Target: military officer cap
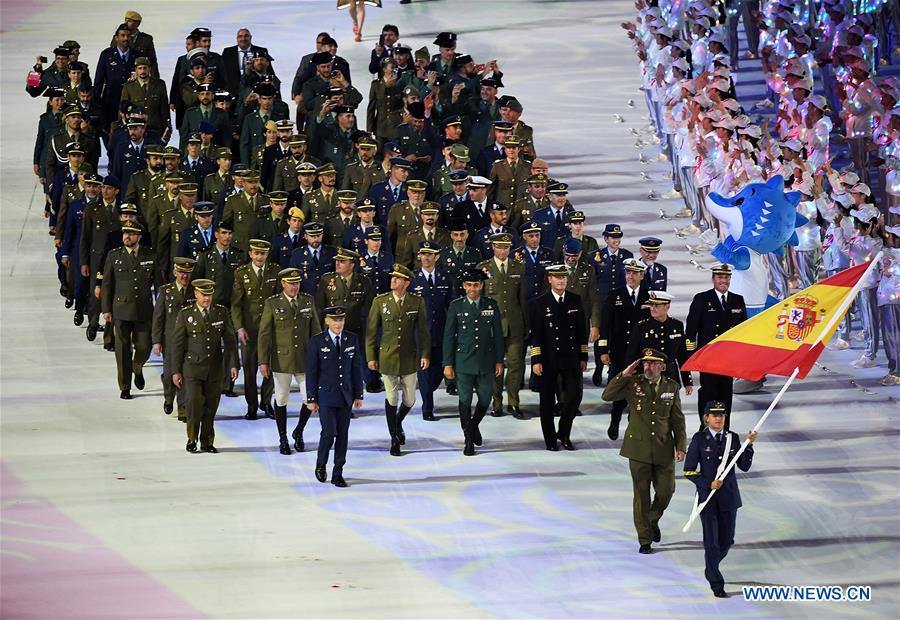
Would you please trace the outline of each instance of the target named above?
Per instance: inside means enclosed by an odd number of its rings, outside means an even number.
[[[288,212],[289,218],[296,218],[302,221],[305,219],[302,209],[298,207],[291,207]]]
[[[134,21],[141,22],[142,18],[141,14],[136,11],[129,10],[125,12],[124,19]]]
[[[62,114],[63,118],[74,115],[83,116],[83,113],[81,109],[78,105],[70,105],[65,108]]]
[[[407,106],[407,111],[413,119],[423,120],[425,117],[425,112],[424,103],[420,101],[412,101]]]
[[[84,184],[89,184],[102,185],[102,180],[100,176],[93,172],[85,173],[84,180]]]
[[[218,230],[233,232],[234,231],[233,222],[230,220],[221,220],[216,224],[215,229]]]
[[[515,112],[522,113],[524,108],[517,98],[509,95],[505,96],[498,99],[499,107],[505,107]]]
[[[135,67],[140,66],[151,66],[151,64],[150,60],[146,57],[142,56],[143,57],[138,57],[135,61]]]
[[[408,280],[412,280],[414,276],[413,272],[407,267],[399,263],[395,263],[393,266],[392,272],[389,274],[393,277],[398,277],[403,278]]]
[[[232,159],[233,155],[231,149],[228,147],[221,147],[217,149],[216,154],[217,159],[221,158]]]
[[[314,54],[311,59],[311,63],[314,65],[329,64],[331,63],[333,58],[331,54],[327,52],[322,51]]]
[[[199,132],[194,132],[189,134],[187,141],[188,144],[194,143],[198,144],[202,143],[202,139]]]
[[[641,359],[643,361],[667,362],[668,358],[665,353],[649,347],[644,349],[643,350],[643,355]]]
[[[336,252],[335,260],[345,260],[354,261],[359,258],[359,254],[354,251],[343,247],[339,247]]]
[[[512,235],[506,232],[502,232],[493,235],[490,237],[490,241],[493,246],[502,247],[511,247],[512,243]]]
[[[147,145],[145,149],[148,156],[153,155],[158,156],[162,156],[164,152],[164,148],[162,145],[158,145],[154,144],[155,145]]]
[[[372,138],[370,134],[362,132],[357,139],[357,143],[359,148],[377,148],[377,144],[374,138]]]
[[[274,86],[271,82],[265,82],[261,81],[256,84],[254,88],[254,92],[259,96],[264,97],[274,97],[276,93],[276,90]]]
[[[711,271],[715,275],[732,275],[732,270],[729,264],[718,264],[713,266]]]
[[[357,199],[357,192],[351,189],[349,190],[339,190],[336,194],[338,200],[344,202],[355,202]]]
[[[291,136],[288,142],[289,146],[298,146],[307,144],[307,137],[303,134],[295,134]]]
[[[489,179],[482,176],[477,175],[471,177],[468,183],[468,187],[475,188],[485,188],[491,185],[491,181]]]
[[[568,184],[561,182],[555,182],[548,185],[547,190],[548,193],[558,195],[568,195]]]
[[[390,166],[395,167],[402,168],[407,170],[411,168],[411,162],[405,158],[399,157],[392,157],[390,160]]]
[[[195,183],[188,182],[186,183],[179,183],[179,190],[181,194],[192,195],[197,194],[198,189],[198,185]]]
[[[513,126],[511,122],[501,120],[497,120],[492,123],[494,129],[499,131],[512,132],[513,130]]]
[[[68,57],[71,53],[71,48],[64,46],[59,46],[54,49],[54,56],[64,56]]]
[[[546,267],[545,271],[548,275],[557,276],[568,276],[568,269],[567,265],[563,264],[557,264]]]
[[[146,126],[146,121],[144,117],[140,116],[129,116],[126,120],[126,127],[130,128],[135,127]]]
[[[402,43],[396,43],[396,49],[395,53],[407,53],[412,54],[412,48],[408,44]]]
[[[548,183],[548,178],[546,174],[540,173],[530,175],[526,180],[526,183],[531,184],[544,184]]]
[[[67,66],[67,71],[78,71],[83,72],[85,69],[85,64],[78,61],[70,61]]]
[[[196,27],[191,31],[190,36],[197,38],[203,38],[212,37],[211,29],[203,27]]]
[[[452,232],[466,231],[468,228],[466,222],[464,218],[452,218],[449,224],[449,231]]]
[[[541,227],[534,220],[530,220],[521,226],[520,231],[523,235],[530,233],[541,233],[542,231]]]
[[[288,119],[283,119],[276,121],[276,126],[279,131],[284,130],[293,130],[294,123]]]
[[[254,59],[257,58],[264,58],[270,61],[275,60],[267,52],[261,49],[251,50],[250,57]]]
[[[75,154],[79,154],[84,155],[85,151],[80,142],[70,142],[66,148],[66,154],[68,155]]]
[[[215,91],[215,101],[226,101],[230,102],[234,100],[234,98],[229,91]]]
[[[662,240],[658,238],[654,237],[644,237],[638,240],[641,248],[648,252],[653,253],[659,252],[662,244]]]
[[[46,98],[65,97],[66,95],[63,89],[55,87],[51,87],[46,89],[43,96],[48,97]]]
[[[472,56],[469,54],[462,54],[456,57],[455,57],[452,63],[453,68],[457,68],[462,67],[470,62],[474,62]]]
[[[194,212],[196,216],[202,217],[206,217],[211,216],[214,214],[216,207],[214,203],[209,201],[199,201],[194,204]]]
[[[355,114],[355,107],[347,105],[334,106],[333,110],[335,114],[339,114],[346,113]]]
[[[501,203],[496,203],[496,202],[490,204],[488,210],[491,211],[506,211],[507,209],[506,205],[505,205]]]
[[[204,295],[209,296],[213,295],[215,291],[215,282],[210,279],[203,278],[192,281],[193,288],[197,291]]]
[[[462,169],[460,170],[454,170],[448,174],[448,178],[452,184],[466,183],[469,179],[469,175],[466,169]]]
[[[173,146],[165,146],[163,153],[163,158],[181,158],[181,153],[179,149]]]
[[[672,294],[664,291],[649,291],[649,298],[648,303],[655,305],[663,305],[670,304],[674,298]]]
[[[440,211],[439,205],[432,201],[426,201],[420,208],[420,213],[425,214],[438,214]]]
[[[327,318],[336,319],[344,319],[346,316],[346,308],[343,306],[332,306],[325,308],[324,313]]]
[[[317,173],[317,169],[316,165],[309,161],[305,161],[298,164],[296,168],[297,174],[304,174],[313,175]]]
[[[304,224],[303,229],[305,234],[313,235],[314,236],[318,235],[322,235],[324,231],[324,226],[320,223],[315,221],[311,221]]]
[[[374,211],[376,208],[375,204],[368,198],[365,198],[356,202],[356,211],[366,211],[370,210]]]
[[[485,274],[482,270],[478,269],[468,269],[461,275],[461,282],[483,282],[485,279]]]
[[[704,415],[708,415],[723,416],[727,415],[727,408],[725,403],[717,400],[707,401],[704,408]]]
[[[333,163],[329,162],[317,168],[316,171],[318,175],[325,175],[336,174],[336,170]]]
[[[518,137],[514,136],[509,136],[504,143],[504,148],[511,148],[509,147],[516,148],[521,147],[522,143]]]
[[[247,164],[241,163],[233,163],[231,167],[231,171],[234,177],[243,177],[244,173],[248,170]]]
[[[418,253],[434,254],[438,254],[441,249],[439,245],[432,241],[424,240],[419,242],[418,249]]]
[[[288,196],[288,192],[279,190],[275,191],[271,191],[268,195],[270,202],[282,203],[286,203]]]
[[[90,163],[86,162],[82,162],[78,168],[78,172],[83,173],[94,173],[94,168]]]
[[[382,240],[382,232],[380,227],[376,226],[370,228],[366,233],[365,238],[368,240]]]
[[[451,115],[444,119],[443,124],[442,122],[443,127],[447,127],[451,126],[462,125],[462,120],[461,116],[457,115]]]
[[[299,283],[302,279],[302,274],[301,270],[297,268],[290,267],[281,270],[278,275],[283,282],[294,283]]]
[[[459,161],[466,163],[470,161],[470,151],[468,147],[462,144],[455,144],[451,147],[450,154]]]
[[[407,191],[420,192],[425,192],[427,189],[427,182],[422,180],[414,179],[407,182]]]
[[[623,234],[621,227],[617,224],[607,224],[604,229],[603,236],[614,238],[622,238]]]
[[[268,252],[271,248],[271,244],[269,241],[260,239],[249,239],[249,245],[250,249],[261,252]]]
[[[174,257],[174,270],[180,272],[187,273],[191,273],[195,267],[196,261],[195,259],[187,257]]]
[[[452,32],[440,32],[437,36],[433,42],[433,44],[437,45],[440,47],[449,47],[456,48],[457,35]]]
[[[573,223],[580,223],[585,221],[585,216],[583,211],[573,211],[569,217],[569,221]]]
[[[402,91],[402,96],[405,97],[413,95],[418,95],[419,91],[413,86],[406,86]]]
[[[142,229],[136,224],[130,221],[127,221],[122,224],[121,230],[123,233],[127,233],[138,234],[142,233]]]
[[[116,188],[116,189],[120,189],[120,182],[118,178],[114,175],[110,174],[103,178],[103,185]]]
[[[206,67],[207,65],[206,60],[199,54],[190,59],[190,68],[201,67]]]
[[[198,130],[198,134],[214,134],[216,131],[215,126],[210,122],[205,120],[200,123]]]
[[[503,86],[502,80],[495,75],[494,76],[483,78],[480,83],[481,86],[486,86],[490,87],[499,88]]]
[[[249,169],[244,171],[243,175],[242,175],[245,181],[259,181],[260,176],[259,172]]]
[[[136,205],[131,203],[122,203],[118,208],[120,214],[138,215],[138,209]]]
[[[180,172],[176,171],[172,171],[165,174],[165,182],[180,184],[182,182],[183,178]]]
[[[623,261],[623,264],[625,271],[629,271],[637,273],[643,273],[645,269],[645,264],[641,261],[637,259],[633,258],[628,258]]]
[[[402,154],[402,150],[400,146],[394,142],[390,141],[384,144],[383,150],[385,154],[391,154],[395,153]]]
[[[570,237],[565,240],[563,246],[563,250],[564,254],[574,256],[579,254],[582,250],[582,243],[580,239],[574,237]]]

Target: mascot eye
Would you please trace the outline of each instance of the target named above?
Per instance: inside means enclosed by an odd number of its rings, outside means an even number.
[[[736,200],[735,201],[734,205],[737,206],[741,206],[743,203],[745,198],[741,197]]]

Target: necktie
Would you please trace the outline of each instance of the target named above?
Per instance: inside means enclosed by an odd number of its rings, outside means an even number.
[[[433,278],[431,273],[429,273],[428,276],[428,282],[427,280],[428,289],[431,290],[433,286]]]
[[[262,117],[262,123],[264,127],[267,122],[268,122],[269,118],[268,114],[264,114]]]
[[[727,310],[727,306],[726,295],[723,293],[721,296],[721,305],[723,310]]]
[[[393,198],[395,202],[399,202],[399,187],[395,187],[394,189],[393,187]]]
[[[340,338],[339,336],[335,338],[335,345],[337,350],[340,351],[341,346],[340,342]]]
[[[631,299],[633,306],[636,305],[636,293],[637,292],[633,291],[631,293]]]
[[[295,249],[299,246],[299,242],[300,238],[299,234],[291,236],[292,242],[292,248]]]
[[[562,222],[561,215],[559,211],[557,211],[555,216],[556,226],[559,230],[562,226]]]
[[[722,434],[720,433],[716,433],[716,439],[718,447],[721,448],[722,442]]]
[[[484,217],[483,205],[482,204],[478,204],[477,206],[479,215],[480,217]]]
[[[226,265],[227,263],[227,251],[220,253],[221,262],[222,260],[223,265]]]
[[[397,302],[398,307],[402,313],[403,307],[404,298],[399,298]]]
[[[532,262],[536,264],[536,253],[534,250],[530,251]]]
[[[433,241],[433,232],[429,231],[426,235],[426,239],[430,242]]]
[[[203,110],[202,115],[203,113],[203,118],[204,120],[208,120],[209,116],[209,114],[207,110]]]
[[[506,276],[506,267],[505,263],[501,263],[501,267],[500,272],[501,270],[501,276],[505,278]]]
[[[244,74],[246,73],[246,68],[249,51],[250,50],[244,50],[242,53],[242,60],[241,73]]]
[[[201,308],[201,315],[205,321],[206,317],[207,319],[208,313],[207,309],[203,308],[202,310]]]
[[[319,262],[318,251],[313,251],[312,254],[312,258],[313,268],[317,270],[319,266]]]
[[[191,170],[192,172],[196,172],[197,162],[198,161],[194,160],[191,163]],[[137,151],[138,149],[136,148],[135,150]]]
[[[210,242],[209,231],[208,229],[202,231],[205,243],[205,246],[208,246]]]
[[[295,297],[291,299],[290,303],[291,309],[293,316],[296,316],[297,310],[297,304],[296,297]]]
[[[377,269],[378,265],[378,259],[377,255],[373,255],[371,258],[373,268]]]

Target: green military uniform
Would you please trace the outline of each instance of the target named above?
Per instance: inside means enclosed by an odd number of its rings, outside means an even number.
[[[463,295],[463,290],[461,276],[464,271],[474,268],[484,259],[478,250],[467,245],[461,253],[456,251],[454,246],[450,245],[441,249],[437,264],[451,279],[454,284],[454,289],[457,295]]]
[[[426,163],[418,161],[419,158],[433,155],[432,148],[421,132],[416,130],[411,124],[405,123],[398,126],[392,140],[400,147],[402,152],[408,155],[414,155],[418,159],[413,164],[411,176],[417,176],[426,173],[430,167],[430,163]]]
[[[48,159],[48,153],[52,153],[53,149],[51,143],[55,134],[57,134],[62,126],[62,116],[61,112],[55,114],[49,111],[45,111],[39,118],[33,163],[39,165],[40,178],[46,178],[48,183],[52,182],[52,177],[47,174],[46,166]],[[54,160],[58,159],[54,153]]]
[[[427,240],[435,244],[441,248],[446,248],[452,243],[448,232],[446,229],[436,226],[433,230],[429,231],[427,236],[424,227],[419,227],[406,237],[406,242],[401,249],[399,246],[395,255],[397,261],[413,270],[417,270],[422,265],[418,256],[420,243]]]
[[[509,408],[518,408],[520,403],[519,396],[520,386],[524,376],[525,340],[528,333],[525,287],[525,265],[508,259],[504,271],[499,267],[495,259],[491,258],[477,265],[487,275],[483,293],[487,297],[496,301],[499,307],[506,360],[506,374],[505,385]],[[504,380],[501,375],[494,382],[492,407],[494,415],[502,415],[502,407]],[[502,233],[494,236],[512,239],[510,235]]]
[[[453,170],[446,166],[441,166],[434,174],[432,178],[432,185],[435,196],[440,197],[452,191],[452,184],[449,175]],[[465,169],[469,176],[478,176],[478,171],[473,167],[467,166]]]
[[[348,282],[334,272],[323,275],[317,288],[315,300],[319,316],[324,316],[325,307],[342,306],[346,309],[345,329],[358,335],[362,338],[365,334],[365,318],[372,304],[374,292],[371,282],[368,277],[360,273],[352,273]],[[342,255],[350,255],[351,253],[341,249]]]
[[[235,184],[231,173],[220,174],[218,170],[205,176],[203,184],[203,200],[211,202],[218,205],[222,191],[229,195],[233,190]]]
[[[125,194],[124,202],[135,204],[141,214],[145,219],[149,203],[154,196],[165,192],[165,171],[154,172],[149,167],[132,174]],[[148,155],[153,154],[162,156],[162,146],[151,145],[146,147]]]
[[[151,323],[153,311],[152,289],[154,284],[155,262],[152,250],[139,246],[130,253],[124,246],[109,251],[105,264],[101,294],[101,312],[112,314],[115,332],[115,351],[119,389],[124,393],[131,389],[133,371],[138,389],[143,389],[142,369],[150,355],[151,343]],[[139,228],[130,224],[123,227],[123,231],[141,232]]]
[[[186,229],[193,226],[196,222],[193,209],[186,212],[181,205],[162,214],[158,237],[158,246],[155,247],[158,268],[166,281],[172,268],[172,259],[176,256],[182,233]]]
[[[182,309],[177,316],[173,348],[173,374],[182,374],[188,416],[187,427],[188,451],[195,452],[198,435],[201,449],[205,451],[214,451],[214,420],[221,396],[222,379],[226,368],[237,368],[235,332],[228,309],[212,303],[205,313],[196,303]],[[200,290],[207,290],[213,294],[213,283],[207,280],[195,280],[194,285]]]
[[[196,266],[194,270],[194,277],[208,279],[215,281],[215,293],[212,302],[230,309],[231,299],[231,292],[234,286],[234,277],[236,269],[248,262],[249,258],[247,252],[232,244],[223,256],[214,242],[212,245],[198,256]]]
[[[194,303],[194,296],[193,289],[190,284],[180,290],[176,282],[174,282],[160,287],[153,313],[151,331],[151,340],[154,345],[160,345],[163,357],[163,372],[161,376],[164,393],[164,411],[170,415],[176,396],[178,401],[178,419],[187,422],[187,413],[185,395],[184,390],[177,390],[172,382],[175,326],[178,313],[186,306]],[[176,270],[182,269],[186,265],[193,265],[193,260],[186,258],[179,258],[175,265]]]
[[[49,183],[53,181],[58,167],[67,167],[67,146],[73,142],[79,142],[84,152],[84,161],[91,164],[96,169],[100,154],[100,146],[98,141],[95,137],[82,132],[75,134],[69,134],[64,124],[63,127],[53,134],[50,140],[44,164],[45,173]]]
[[[491,187],[490,194],[493,200],[508,207],[514,204],[525,196],[526,190],[526,181],[530,175],[530,163],[520,159],[512,163],[505,158],[494,162],[490,172]]]
[[[589,332],[591,327],[599,329],[601,311],[594,269],[580,260],[574,268],[567,266],[568,272],[567,286],[566,290],[576,293],[581,298],[585,316],[588,320],[587,327]],[[545,282],[544,288],[548,291],[548,286]]]
[[[145,109],[147,129],[156,132],[161,136],[166,130],[171,128],[170,112],[167,89],[165,84],[161,79],[150,76],[144,85],[141,85],[138,79],[127,81],[121,91],[121,102],[127,101],[141,106]]]
[[[70,184],[64,186],[60,199],[57,214],[57,221],[54,236],[54,240],[61,241],[64,239],[67,215],[69,203],[83,199],[84,193],[84,187],[78,182]]]
[[[654,387],[642,373],[629,376],[620,373],[610,380],[602,395],[606,401],[627,400],[630,409],[629,420],[619,455],[629,459],[634,494],[633,515],[640,545],[649,545],[654,538],[658,538],[658,523],[674,492],[675,482],[674,452],[684,452],[686,448],[685,422],[680,403],[678,383],[662,374]],[[645,349],[643,359],[663,360],[666,356],[651,349]],[[650,502],[651,483],[656,497]]]
[[[515,230],[518,230],[522,225],[530,220],[535,212],[549,205],[549,200],[544,196],[541,200],[537,200],[531,195],[526,193],[524,197],[514,203],[512,207],[509,211],[508,221],[508,225]]]
[[[290,157],[283,159],[276,164],[273,179],[272,190],[291,192],[299,187],[299,183],[297,177],[297,166],[304,162],[309,162],[313,164],[318,168],[322,163],[316,158],[304,153],[301,158]]]
[[[396,204],[391,207],[388,214],[387,231],[391,246],[392,254],[396,254],[404,249],[408,236],[421,228],[421,215],[418,207],[414,207],[409,201],[405,201]]]
[[[118,217],[115,204],[105,204],[101,197],[85,206],[80,245],[80,264],[89,266],[91,280],[89,287],[89,317],[88,336],[97,331],[99,325],[100,311],[100,305],[93,295],[94,288],[101,285],[104,274],[103,268],[106,255],[109,236],[122,228]],[[103,340],[105,345],[113,345],[113,330],[111,324],[103,333]],[[88,339],[93,341],[93,336]]]
[[[403,107],[402,87],[396,79],[390,87],[386,83],[382,75],[371,82],[366,119],[366,130],[383,142],[390,140],[401,123]]]
[[[482,296],[473,303],[468,297],[464,296],[453,300],[448,309],[443,338],[443,367],[453,367],[456,379],[459,402],[460,422],[466,438],[466,454],[474,454],[474,448],[470,443],[481,445],[481,438],[478,426],[486,413],[495,381],[496,364],[502,363],[504,358],[504,340],[500,306],[494,299]],[[478,397],[474,417],[471,410],[473,389]],[[481,276],[467,275],[467,279]]]
[[[268,208],[260,208],[257,212],[257,218],[252,228],[251,233],[251,238],[263,239],[271,241],[278,235],[282,234],[288,230],[288,217],[283,213],[280,217],[275,215],[272,209]],[[275,261],[275,257],[270,256],[270,260]]]
[[[429,357],[431,336],[427,328],[425,303],[421,297],[411,293],[406,293],[401,309],[391,291],[374,297],[367,321],[366,338],[366,359],[379,361],[379,372],[383,375],[401,376],[418,372],[420,359]],[[380,343],[378,339],[379,329],[381,334]]]
[[[164,214],[171,212],[178,208],[179,204],[179,200],[176,194],[170,196],[164,189],[163,191],[150,198],[146,205],[146,209],[141,212],[143,216],[152,240],[152,245],[158,256],[159,252],[159,236]]]
[[[231,222],[234,230],[233,243],[237,246],[243,248],[249,247],[249,241],[252,237],[253,228],[258,217],[258,210],[261,206],[269,204],[269,198],[260,192],[251,197],[245,192],[239,192],[227,198],[224,205],[223,220]]]
[[[385,181],[388,175],[377,161],[370,162],[368,166],[363,164],[358,158],[346,166],[341,184],[341,189],[356,191],[359,197],[364,197],[368,195],[369,190],[372,186]]]
[[[324,224],[329,218],[334,217],[337,211],[337,190],[332,190],[327,196],[320,188],[304,194],[301,209],[304,215],[304,221],[307,222],[315,221]]]

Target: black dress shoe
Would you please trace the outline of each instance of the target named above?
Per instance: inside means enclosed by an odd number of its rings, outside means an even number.
[[[190,453],[198,453],[196,441],[189,441],[186,445],[186,451]]]
[[[341,475],[333,475],[331,481],[334,486],[341,488],[345,488],[349,486],[348,484]]]
[[[232,398],[237,397],[238,395],[233,389],[230,389],[223,391],[222,394],[227,397]]]
[[[559,447],[557,443],[555,442],[547,445],[546,448],[549,451],[559,451]]]
[[[653,541],[656,542],[661,542],[661,533],[659,528],[658,525],[652,525],[652,533]]]
[[[65,308],[70,309],[74,304],[74,298],[72,297],[66,297],[66,299],[64,305]]]
[[[472,432],[472,437],[473,441],[476,446],[481,446],[483,442],[483,438],[479,428],[476,425]]]
[[[325,467],[316,466],[315,471],[315,476],[317,480],[321,483],[325,483],[327,480],[327,472]]]
[[[642,544],[639,548],[639,553],[642,554],[651,554],[652,552],[651,545],[649,544]]]
[[[303,439],[302,434],[299,428],[295,428],[292,434],[292,438],[294,439],[294,449],[298,452],[302,452],[305,447]]]
[[[89,325],[86,330],[86,337],[88,341],[94,341],[96,337],[98,330],[96,326]]]
[[[714,597],[719,598],[729,598],[729,596],[725,591],[724,589],[717,589],[713,591],[713,593]]]
[[[115,345],[113,344],[104,344],[104,350],[108,352],[114,352],[115,350]]]
[[[127,390],[122,390],[120,393],[120,399],[127,400],[129,400],[133,398],[133,397],[130,392],[130,390],[126,389]]]
[[[619,429],[617,423],[616,425],[610,424],[607,431],[608,436],[610,440],[614,440],[618,439],[619,433]]]
[[[265,407],[265,416],[270,419],[275,419],[274,407],[270,404],[266,404]]]
[[[247,420],[257,420],[258,418],[255,407],[250,407],[244,417]]]
[[[395,438],[392,439],[390,450],[390,454],[393,456],[401,456],[400,444],[399,439]]]
[[[280,439],[280,444],[279,448],[280,454],[285,455],[291,455],[291,450],[289,444],[285,436]]]
[[[457,395],[458,393],[457,389],[455,385],[451,385],[453,386],[447,386],[446,391],[447,395]]]
[[[205,452],[210,453],[214,453],[212,454],[218,453],[218,450],[213,446],[212,445],[202,448],[202,451]]]
[[[527,418],[518,406],[509,406],[508,409],[515,419],[523,420]]]
[[[143,390],[145,386],[145,379],[142,373],[135,373],[134,378],[134,383],[135,387],[139,390]]]
[[[68,288],[67,286],[64,282],[60,287],[59,291],[61,296],[66,297],[68,296]]]
[[[560,440],[561,446],[565,449],[569,451],[573,451],[576,449],[575,448],[570,439],[566,438],[567,439],[562,439]]]
[[[84,321],[84,313],[80,310],[76,310],[73,318],[73,322],[75,326],[81,326]]]
[[[465,444],[463,452],[465,456],[475,456],[475,447],[472,438],[468,437],[465,440]]]
[[[423,413],[423,420],[428,421],[436,421],[436,417],[430,412],[426,412],[428,413]]]
[[[504,414],[502,409],[502,405],[501,404],[499,408],[493,408],[490,414],[493,417],[502,417]]]
[[[172,403],[164,403],[164,414],[169,415],[173,413],[174,407]]]
[[[592,377],[592,382],[594,386],[601,386],[602,382],[602,366],[594,370]]]

